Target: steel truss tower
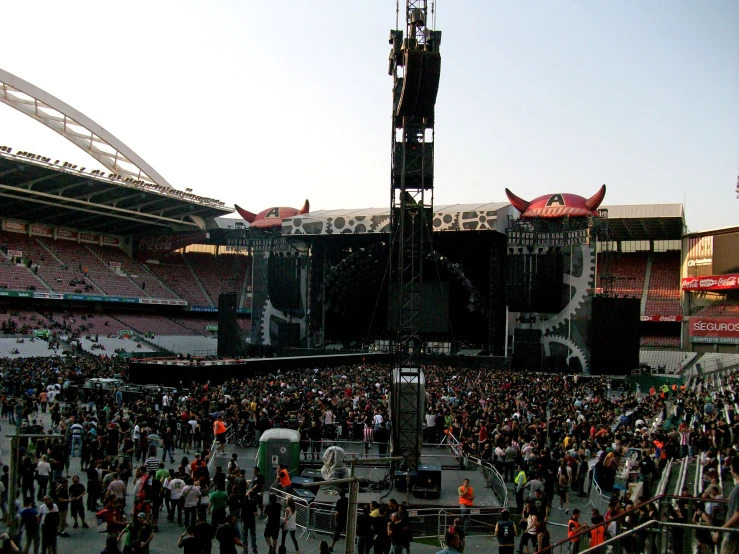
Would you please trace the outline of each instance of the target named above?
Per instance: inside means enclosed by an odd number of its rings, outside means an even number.
[[[423,417],[425,408],[424,378],[415,358],[422,352],[423,342],[421,334],[423,267],[424,254],[430,248],[433,208],[434,165],[433,160],[434,136],[434,112],[439,83],[441,58],[439,51],[441,32],[430,29],[428,0],[406,0],[405,15],[405,30],[397,29],[390,32],[389,74],[393,77],[393,86],[390,254],[391,279],[389,309],[389,327],[393,335],[392,348],[398,367],[404,369],[393,373],[391,412],[393,455],[403,455],[407,469],[416,469],[419,460]]]

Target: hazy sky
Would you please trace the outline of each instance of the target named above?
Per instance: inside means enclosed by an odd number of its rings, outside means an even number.
[[[349,2],[252,0],[87,2],[38,1],[3,3],[0,67],[46,90],[89,116],[132,148],[177,188],[239,204],[254,212],[276,205],[299,206],[309,197],[313,209],[369,207],[389,205],[391,77],[387,75],[388,31],[395,26],[395,1],[371,0]],[[736,0],[502,1],[437,0],[437,26],[443,32],[441,86],[436,105],[436,204],[505,201],[505,186],[526,199],[554,191],[592,195],[603,182],[609,186],[605,204],[680,203],[686,190],[688,223],[691,231],[739,224],[739,203],[734,192],[739,164],[739,4]],[[88,162],[84,153],[41,125],[0,103],[0,144],[78,162]]]

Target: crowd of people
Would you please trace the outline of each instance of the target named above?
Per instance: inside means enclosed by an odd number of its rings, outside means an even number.
[[[126,379],[127,363],[116,358],[85,358],[0,360],[3,382],[2,409],[9,422],[18,416],[25,432],[50,436],[23,439],[18,497],[9,506],[6,470],[3,512],[20,514],[25,543],[41,540],[43,550],[54,550],[57,536],[67,536],[68,517],[85,526],[85,511],[98,513],[109,533],[107,552],[115,552],[121,540],[127,551],[146,551],[161,525],[183,525],[182,543],[225,541],[235,547],[258,549],[253,526],[256,517],[267,517],[269,552],[280,550],[295,523],[289,504],[280,512],[263,498],[268,492],[258,472],[234,459],[211,475],[206,466],[215,427],[247,428],[257,435],[273,427],[290,427],[300,431],[304,456],[318,457],[325,438],[365,441],[368,453],[376,437],[389,433],[389,367],[371,364],[325,369],[307,369],[215,383],[182,383],[176,392],[153,388],[138,396],[127,396],[120,390],[81,390],[74,387],[91,376]],[[550,541],[547,524],[551,510],[558,509],[569,515],[569,495],[586,493],[592,472],[603,491],[612,491],[619,462],[632,448],[642,452],[639,470],[645,500],[652,494],[661,470],[670,458],[700,455],[710,481],[720,471],[729,481],[736,427],[733,380],[726,394],[712,395],[669,385],[647,391],[615,390],[608,379],[439,366],[426,366],[427,424],[440,442],[449,433],[459,444],[459,454],[492,463],[515,490],[516,514],[505,521],[524,527],[518,551],[544,548]],[[364,526],[366,551],[401,553],[409,539],[409,523],[401,505],[366,506],[372,520]],[[593,514],[593,522],[611,518],[629,505],[621,496],[606,514]],[[81,474],[69,477],[70,458],[79,455]],[[40,415],[49,410],[51,423],[44,429]],[[458,534],[464,535],[466,520],[462,509]],[[716,461],[719,451],[725,463],[721,468]],[[661,427],[651,425],[655,418],[665,422]],[[501,520],[501,533],[511,531]],[[40,524],[34,535],[34,517]],[[570,517],[578,524],[579,513]]]

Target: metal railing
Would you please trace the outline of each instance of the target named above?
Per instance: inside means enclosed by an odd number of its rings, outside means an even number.
[[[592,476],[591,485],[589,491],[589,501],[586,505],[591,505],[602,513],[604,513],[610,501],[610,497],[604,494],[596,479],[595,471],[592,471]]]
[[[272,488],[271,492],[277,495],[278,501],[284,507],[289,496],[294,499],[296,510],[296,520],[297,526],[301,531],[299,538],[306,540],[321,535],[332,535],[335,529],[334,504],[322,502],[309,502],[298,496],[289,494]],[[408,519],[411,530],[411,536],[416,539],[427,538],[442,538],[449,527],[453,525],[456,518],[462,517],[460,510],[451,508],[414,508],[408,510]],[[468,536],[492,536],[503,509],[499,507],[470,508],[469,513],[464,516],[466,520],[466,532]]]
[[[686,521],[692,521],[695,506],[705,500],[697,497],[680,497],[672,495],[662,495],[637,505],[602,523],[590,526],[535,553],[538,554],[569,554],[572,542],[577,544],[576,551],[582,554],[593,552],[620,554],[628,552],[644,553],[649,552],[696,552],[695,543],[705,540],[712,530],[728,531],[703,525],[683,524],[669,522],[671,512],[675,503],[679,502],[683,504],[687,513],[682,514]],[[632,516],[650,505],[654,506],[649,515],[651,520],[634,527],[629,524]],[[592,538],[603,537],[603,543],[593,544]],[[683,529],[683,536],[679,532],[669,532],[670,528]],[[718,500],[717,503],[726,504],[727,500]],[[659,526],[650,531],[645,530],[655,526]],[[691,533],[685,532],[686,529],[693,529]]]
[[[466,457],[467,463],[479,467],[485,479],[486,487],[491,488],[496,499],[502,507],[508,507],[508,490],[505,481],[493,464],[471,456]]]

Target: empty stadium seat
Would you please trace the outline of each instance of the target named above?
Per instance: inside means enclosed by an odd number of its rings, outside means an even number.
[[[682,309],[680,303],[680,251],[674,251],[653,253],[652,264],[649,282],[645,315],[682,315]]]
[[[641,298],[643,291],[647,265],[648,253],[644,252],[637,252],[633,253],[598,253],[598,275],[596,287],[603,290],[613,297],[630,298]]]

